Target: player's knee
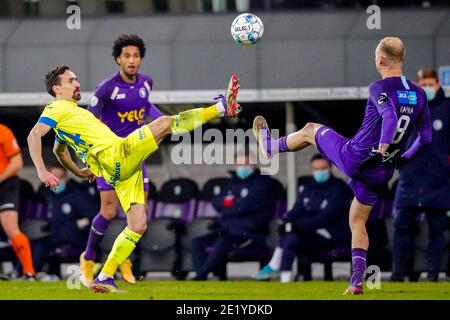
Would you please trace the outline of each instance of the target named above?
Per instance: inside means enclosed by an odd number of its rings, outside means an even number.
[[[116,216],[118,208],[118,204],[112,201],[111,202],[107,202],[101,205],[101,208],[100,213],[105,219],[110,220],[114,218]]]
[[[162,116],[155,120],[156,122],[156,124],[162,132],[164,134],[170,134],[171,128],[171,117],[169,116]]]
[[[314,131],[317,126],[319,126],[319,124],[312,122],[308,122],[303,128],[304,132],[310,134],[308,135],[314,134]]]
[[[129,223],[128,228],[132,231],[139,234],[144,234],[147,228],[147,222],[145,221],[136,221],[138,222]]]
[[[157,119],[153,121],[149,124],[149,127],[155,140],[156,140],[158,144],[168,135],[171,133],[171,117],[169,116],[162,116]]]
[[[354,218],[350,218],[349,222],[350,228],[352,232],[357,231],[365,231],[366,227],[366,224],[364,220],[356,217],[352,217]]]
[[[314,134],[314,129],[317,124],[312,122],[308,122],[300,131],[299,129],[299,134],[305,139],[312,137]]]

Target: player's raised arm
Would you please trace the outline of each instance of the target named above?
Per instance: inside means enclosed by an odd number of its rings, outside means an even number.
[[[91,183],[95,178],[94,174],[86,168],[79,168],[75,162],[73,161],[69,151],[66,144],[56,139],[55,140],[53,151],[54,154],[58,160],[64,167],[75,175],[81,178],[87,178]]]
[[[402,159],[406,160],[406,161],[410,159],[426,145],[432,142],[432,138],[431,125],[430,114],[429,110],[428,105],[426,105],[422,110],[418,123],[416,127],[418,132],[418,136],[413,143],[409,149],[405,151],[401,157]]]
[[[50,187],[53,191],[57,187],[59,183],[59,179],[52,174],[46,169],[42,156],[42,137],[48,133],[51,128],[49,125],[38,122],[29,133],[27,140],[29,148],[30,155],[33,162],[37,170],[38,176],[41,182],[47,187]]]
[[[382,156],[386,152],[389,146],[392,142],[396,132],[397,128],[397,121],[398,121],[396,109],[394,104],[389,97],[388,93],[377,85],[375,84],[369,88],[369,93],[371,97],[376,100],[375,102],[379,113],[382,118],[382,123],[378,151]]]
[[[375,105],[382,119],[380,138],[377,152],[372,155],[359,165],[360,170],[380,163],[393,140],[397,129],[397,122],[398,120],[395,105],[390,99],[389,96],[388,91],[376,82],[369,87],[369,99],[372,99],[373,104]]]

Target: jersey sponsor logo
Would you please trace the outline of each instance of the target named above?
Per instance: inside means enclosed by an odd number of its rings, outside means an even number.
[[[144,108],[142,108],[138,110],[133,110],[122,113],[123,112],[117,112],[117,114],[120,119],[121,124],[126,122],[124,121],[133,122],[137,121],[139,125],[140,124],[143,123],[144,115],[145,111]]]
[[[404,104],[415,105],[417,104],[417,96],[415,91],[399,90],[397,90],[397,97],[400,104]]]
[[[110,179],[108,183],[112,186],[116,186],[117,181],[120,179],[121,169],[121,163],[117,162],[115,165],[114,172],[114,174]]]
[[[380,94],[378,98],[378,103],[379,105],[383,103],[388,100],[388,98],[387,94],[383,92],[383,93]]]
[[[324,130],[321,132],[322,137],[323,135],[324,137],[324,134],[328,132],[330,129],[328,128]]]
[[[146,96],[146,89],[143,87],[142,86],[139,90],[139,95],[141,98],[145,98]]]
[[[90,104],[93,108],[94,107],[98,104],[99,99],[94,95],[95,96],[92,96]]]
[[[139,139],[142,140],[144,139],[145,135],[145,134],[142,129],[141,127],[138,131],[139,135]]]

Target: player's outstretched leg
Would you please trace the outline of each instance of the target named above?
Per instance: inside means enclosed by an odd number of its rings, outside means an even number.
[[[237,102],[237,97],[239,89],[238,79],[236,75],[232,75],[228,87],[227,91],[225,96],[221,94],[216,97],[217,103],[207,108],[198,108],[185,111],[171,117],[171,134],[178,134],[192,131],[199,126],[220,117],[235,117],[241,110],[240,106]]]
[[[366,257],[369,244],[369,240],[366,228],[366,224],[373,206],[371,206],[360,203],[355,197],[350,207],[349,222],[352,235],[352,275],[349,286],[344,293],[344,295],[349,294],[363,294],[364,290],[363,281],[366,268]]]
[[[134,250],[138,242],[144,233],[147,227],[147,217],[145,204],[133,203],[127,213],[127,226],[116,239],[105,263],[99,275],[95,278],[90,287],[91,290],[98,293],[113,293],[118,292],[118,287],[114,280],[114,276],[119,266],[125,262]]]
[[[271,135],[269,127],[265,118],[261,116],[256,116],[253,122],[253,132],[258,144],[261,154],[267,158],[270,158],[278,152],[298,151],[310,145],[316,145],[315,138],[316,131],[323,125],[316,123],[309,122],[301,129],[295,132],[275,140]]]
[[[148,126],[156,143],[158,145],[162,142],[164,138],[171,134],[181,134],[189,132],[206,123],[221,117],[232,117],[237,116],[241,109],[240,105],[237,103],[237,99],[239,88],[238,77],[234,74],[230,79],[227,91],[225,96],[221,94],[216,97],[217,103],[209,107],[191,109],[172,116],[162,116],[151,122]]]
[[[0,226],[2,226],[5,232],[11,243],[11,245],[19,261],[22,266],[23,280],[34,281],[36,272],[35,271],[32,258],[32,253],[30,243],[28,238],[19,228],[18,218],[19,216],[18,212],[14,210],[7,210],[0,213]]]
[[[90,230],[85,252],[80,255],[80,282],[88,288],[94,279],[94,265],[100,245],[108,228],[110,221],[112,221],[116,215],[118,210],[119,202],[116,192],[113,190],[100,190],[101,206],[100,211],[93,219]],[[132,284],[136,281],[131,269],[132,265],[130,260],[128,259],[119,267],[122,279],[127,282]]]

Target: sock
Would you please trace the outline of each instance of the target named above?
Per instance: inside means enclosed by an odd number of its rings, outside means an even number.
[[[119,265],[120,265],[128,258],[135,248],[137,243],[143,235],[134,232],[127,227],[123,230],[121,234],[119,234],[114,243],[111,251],[101,271],[105,276],[113,277]]]
[[[358,287],[362,287],[364,274],[365,273],[366,265],[366,259],[367,251],[363,249],[359,248],[353,248],[352,251],[352,276],[350,281],[352,286]]]
[[[280,279],[281,283],[286,283],[291,281],[292,271],[282,271],[280,274]]]
[[[278,247],[276,247],[272,257],[269,263],[268,264],[271,268],[272,270],[276,271],[280,270],[282,255],[283,251],[282,248]]]
[[[196,128],[210,121],[218,118],[223,116],[225,110],[222,102],[220,100],[218,103],[209,107],[205,108],[197,108],[185,111],[171,117],[172,119],[171,128],[172,134],[180,134],[192,131]]]
[[[284,136],[278,139],[274,139],[268,130],[264,128],[261,129],[261,134],[263,138],[264,144],[265,149],[270,156],[272,156],[279,152],[279,153],[291,151],[288,147],[287,144],[287,137],[289,136]]]
[[[286,152],[290,151],[290,150],[287,145],[287,137],[289,136],[284,136],[279,139],[277,139],[278,147],[279,152]]]
[[[109,225],[110,221],[105,218],[99,213],[94,217],[89,234],[88,240],[85,252],[85,259],[94,261],[96,258],[96,254],[100,244]]]
[[[22,266],[22,272],[32,275],[35,275],[35,270],[33,265],[31,249],[29,241],[27,237],[21,232],[11,239],[12,247]]]

